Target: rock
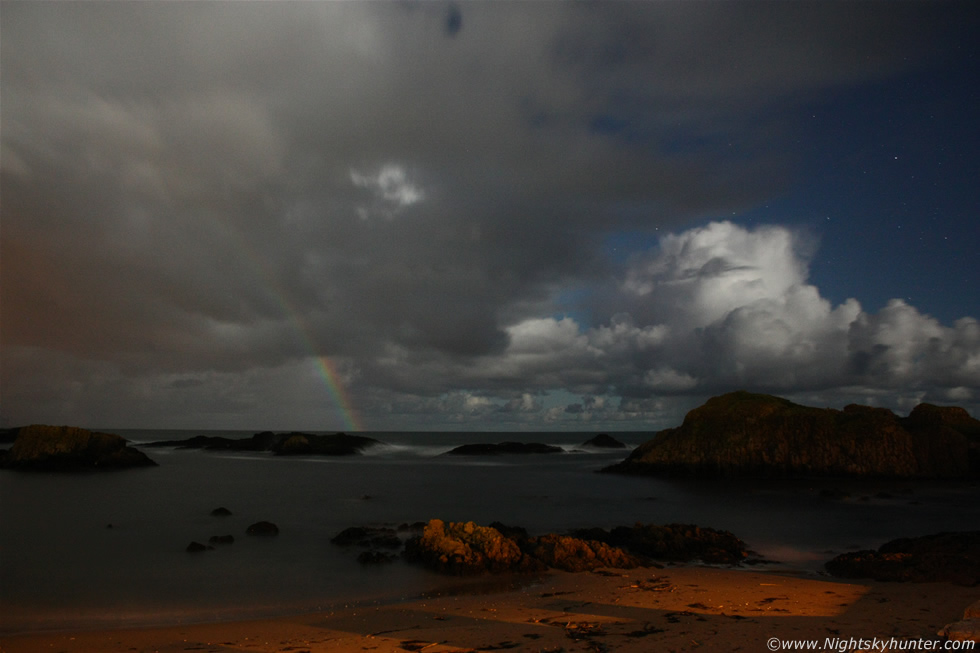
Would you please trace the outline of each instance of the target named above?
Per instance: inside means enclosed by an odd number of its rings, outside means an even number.
[[[580,446],[598,448],[613,448],[617,449],[626,448],[626,445],[611,436],[603,433],[596,436],[585,442]]]
[[[275,536],[279,534],[279,529],[275,524],[267,521],[260,521],[249,526],[246,531],[246,535],[261,536]]]
[[[534,454],[563,453],[564,451],[561,447],[539,443],[504,442],[496,444],[490,444],[482,443],[462,445],[448,451],[443,455],[489,455],[512,454]]]
[[[906,418],[900,418],[887,409],[850,405],[841,410],[806,407],[775,396],[736,392],[713,398],[688,413],[681,426],[659,432],[656,436],[633,451],[624,461],[603,471],[633,474],[670,474],[723,476],[859,476],[922,478],[946,478],[965,477],[978,472],[970,460],[980,460],[980,423],[960,409],[920,405]]]
[[[571,571],[584,571],[603,567],[632,568],[640,563],[639,559],[620,548],[600,541],[583,539],[569,535],[549,534],[531,538],[523,528],[502,526],[500,528],[479,526],[472,522],[446,523],[440,520],[431,520],[426,526],[422,535],[408,540],[405,553],[408,560],[443,573],[464,574],[540,571],[549,568]]]
[[[195,553],[207,551],[211,548],[201,543],[193,541],[188,544],[185,550],[190,553]]]
[[[587,571],[603,567],[622,568],[632,568],[639,565],[639,561],[633,556],[621,549],[596,540],[586,540],[565,535],[550,534],[529,539],[526,546],[529,555],[547,567],[575,572]]]
[[[217,535],[209,537],[209,544],[213,546],[214,545],[225,545],[234,543],[234,539],[233,535]]]
[[[447,523],[437,518],[428,522],[421,536],[410,539],[406,544],[406,558],[442,573],[459,574],[471,574],[485,572],[501,572],[521,569],[524,556],[516,542],[493,528],[476,525],[472,522]]]
[[[688,524],[646,525],[639,523],[631,527],[617,527],[608,532],[602,529],[587,529],[572,531],[573,536],[596,540],[627,550],[633,555],[654,560],[677,562],[700,561],[711,564],[739,564],[748,560],[747,545],[730,532]]]
[[[381,443],[379,441],[368,437],[338,433],[330,435],[292,434],[271,449],[278,455],[316,455],[341,456],[358,454],[365,449]]]
[[[342,531],[331,539],[332,543],[341,546],[348,546],[355,545],[368,547],[397,548],[402,547],[402,540],[398,536],[395,530],[390,528],[360,527],[351,527]]]
[[[75,427],[59,426],[32,425],[20,428],[13,445],[5,457],[4,466],[13,469],[36,471],[64,471],[103,470],[145,466],[153,466],[157,464],[141,451],[129,446],[125,439],[115,434],[95,432]]]
[[[967,608],[964,612],[964,619],[980,619],[980,599],[969,606]]]
[[[224,507],[219,507],[213,510],[212,510],[210,514],[217,517],[222,517],[231,516],[233,513],[228,509]]]
[[[942,637],[946,637],[950,641],[970,641],[980,643],[980,619],[965,619],[945,626],[938,634]]]
[[[826,563],[825,568],[833,575],[844,578],[870,578],[881,581],[946,582],[969,586],[980,584],[980,531],[969,532],[943,533],[914,538],[904,538],[891,541],[874,550],[866,550],[841,554]]]
[[[949,640],[956,641],[965,641],[980,642],[980,601],[976,601],[964,611],[963,620],[947,625],[937,633],[941,637],[945,637]]]
[[[319,435],[295,432],[285,433],[276,433],[265,431],[243,439],[235,439],[218,436],[199,435],[185,440],[170,440],[151,443],[146,446],[161,447],[167,446],[185,449],[192,449],[265,452],[273,452],[279,455],[351,455],[359,453],[369,447],[381,443],[370,437],[349,435],[342,433],[330,435]]]

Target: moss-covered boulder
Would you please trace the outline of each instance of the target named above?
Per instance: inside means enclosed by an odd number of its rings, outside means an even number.
[[[604,471],[635,474],[742,475],[771,476],[862,476],[916,478],[954,478],[976,474],[976,454],[980,447],[980,423],[961,409],[922,405],[904,419],[886,409],[855,405],[839,410],[802,406],[780,397],[744,392],[735,392],[713,398],[688,413],[680,427],[664,430],[632,452],[624,461]]]
[[[6,468],[36,471],[59,471],[106,470],[157,465],[142,452],[130,446],[124,438],[114,434],[89,431],[81,428],[65,426],[32,425],[20,428],[13,445],[3,460],[3,464]]]

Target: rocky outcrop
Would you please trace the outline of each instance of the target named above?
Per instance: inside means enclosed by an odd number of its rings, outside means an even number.
[[[181,449],[201,449],[215,451],[235,451],[272,452],[278,455],[315,455],[338,456],[359,454],[365,449],[381,443],[376,439],[342,433],[323,435],[296,432],[276,433],[266,431],[255,434],[249,438],[237,439],[215,436],[200,435],[184,440],[171,440],[154,442],[147,445],[153,447],[173,447]]]
[[[713,398],[687,414],[681,426],[659,432],[656,437],[634,450],[624,461],[603,471],[634,474],[798,476],[862,476],[916,478],[957,478],[979,473],[975,462],[980,446],[980,421],[971,418],[963,409],[921,405],[904,419],[885,409],[850,404],[841,411],[803,406],[775,396],[736,392]]]
[[[904,538],[891,541],[874,550],[866,550],[841,554],[824,565],[830,574],[844,578],[870,578],[883,581],[946,582],[969,586],[980,585],[980,531],[942,533],[914,538]]]
[[[13,445],[3,460],[3,466],[12,469],[36,471],[66,471],[107,470],[157,465],[141,451],[129,446],[125,439],[115,434],[95,432],[75,427],[59,426],[33,425],[20,428]]]
[[[626,448],[626,445],[608,434],[602,433],[588,440],[581,445],[584,447],[620,449]]]
[[[946,625],[942,630],[937,633],[940,637],[945,637],[949,640],[954,641],[965,641],[980,642],[980,600],[969,606],[964,612],[963,619],[957,622]]]
[[[572,531],[574,536],[596,540],[625,549],[636,555],[660,561],[681,562],[700,561],[711,564],[739,564],[749,558],[746,544],[730,532],[688,524],[674,524],[660,525],[639,523],[631,527],[617,527],[608,532],[602,529],[588,529]]]
[[[638,524],[632,527],[620,527],[607,531],[603,529],[584,529],[565,534],[548,534],[530,537],[525,529],[496,523],[483,527],[472,522],[447,523],[440,520],[430,520],[421,535],[408,540],[404,556],[409,560],[443,573],[462,574],[539,571],[550,568],[576,572],[605,568],[631,568],[656,561],[701,561],[714,564],[737,564],[747,560],[746,544],[730,533],[692,525],[674,524],[663,526]]]
[[[443,455],[489,455],[512,454],[540,454],[561,453],[565,452],[561,447],[539,443],[504,442],[495,444],[478,443],[458,446]]]

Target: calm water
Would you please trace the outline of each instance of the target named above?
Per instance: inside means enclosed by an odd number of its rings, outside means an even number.
[[[363,568],[354,561],[359,550],[330,545],[329,538],[351,525],[392,525],[435,518],[519,524],[536,533],[590,526],[682,522],[731,530],[757,551],[790,567],[818,573],[822,561],[843,550],[875,547],[891,538],[970,528],[980,516],[978,485],[916,485],[898,482],[850,484],[851,499],[834,501],[819,497],[821,487],[844,487],[840,482],[685,482],[595,474],[596,470],[626,457],[623,451],[571,452],[593,434],[445,434],[371,433],[388,444],[359,457],[301,458],[147,448],[160,467],[101,474],[61,475],[0,472],[0,631],[209,620],[317,609],[353,601],[410,597],[446,585],[446,579],[403,564]],[[560,444],[569,454],[473,458],[437,455],[466,442],[497,442],[509,439]],[[235,535],[235,543],[201,554],[186,554],[187,543],[225,534]],[[136,442],[189,437],[200,432],[115,431]],[[245,527],[258,520],[274,521],[281,529],[277,538],[245,537]],[[645,440],[644,434],[615,434],[631,447]],[[218,506],[230,508],[234,516],[218,519],[209,513]],[[231,437],[248,437],[252,432],[214,432]]]

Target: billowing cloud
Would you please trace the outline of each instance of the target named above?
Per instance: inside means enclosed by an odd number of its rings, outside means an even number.
[[[754,207],[789,189],[799,163],[785,144],[807,135],[799,106],[822,94],[884,81],[924,64],[948,19],[922,5],[783,4],[725,3],[693,7],[679,3],[474,3],[10,3],[2,15],[0,174],[2,193],[0,368],[4,419],[111,426],[156,425],[324,428],[339,424],[315,361],[327,355],[348,373],[344,383],[369,428],[453,424],[559,425],[579,419],[652,425],[706,393],[741,386],[784,392],[880,392],[883,403],[902,393],[977,402],[977,323],[968,317],[947,327],[901,302],[867,314],[855,299],[833,306],[806,278],[816,240],[780,225],[753,229],[708,220]],[[636,234],[629,260],[608,255],[609,238]],[[766,30],[752,29],[764,9]]]

